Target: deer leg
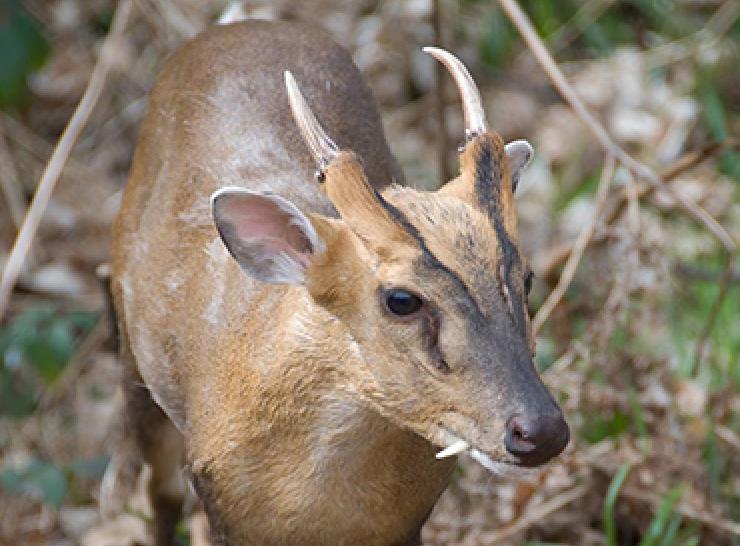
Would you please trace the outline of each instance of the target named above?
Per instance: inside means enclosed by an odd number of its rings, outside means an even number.
[[[151,477],[148,489],[149,496],[153,511],[152,533],[155,546],[171,546],[174,542],[175,530],[181,516],[185,492],[185,482],[182,470],[184,458],[184,445],[182,436],[159,406],[154,401],[135,367],[132,354],[124,347],[121,354],[124,365],[125,433],[134,437],[142,458],[151,467]]]

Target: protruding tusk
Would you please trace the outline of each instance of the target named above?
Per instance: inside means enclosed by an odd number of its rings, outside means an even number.
[[[325,168],[328,163],[339,154],[339,150],[335,143],[330,139],[309,107],[290,71],[284,71],[284,77],[292,113],[295,120],[304,139],[320,169]]]
[[[444,49],[433,47],[424,47],[423,51],[431,55],[446,67],[455,81],[462,98],[466,136],[468,138],[484,133],[486,129],[485,116],[478,88],[464,64],[456,57]]]
[[[443,459],[452,456],[456,455],[466,450],[470,447],[466,441],[462,440],[457,440],[452,444],[435,455],[436,459]]]
[[[500,471],[500,465],[493,461],[489,456],[474,448],[470,453],[472,458],[483,466],[490,471],[499,475]]]

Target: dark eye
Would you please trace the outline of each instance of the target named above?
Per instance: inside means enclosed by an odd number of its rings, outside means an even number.
[[[528,296],[530,292],[532,287],[532,283],[534,278],[534,275],[532,271],[528,271],[528,272],[525,278],[524,283],[525,292]]]
[[[407,316],[415,313],[421,308],[423,303],[421,298],[403,289],[391,289],[386,293],[385,302],[387,309],[392,313],[399,316]]]

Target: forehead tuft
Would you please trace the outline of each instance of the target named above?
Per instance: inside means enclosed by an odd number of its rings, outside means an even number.
[[[481,280],[481,275],[494,272],[498,257],[498,239],[490,221],[479,211],[467,203],[452,196],[438,193],[417,191],[409,188],[394,188],[386,194],[387,200],[404,213],[407,219],[416,229],[428,248],[440,261],[463,277],[467,277],[473,286]]]

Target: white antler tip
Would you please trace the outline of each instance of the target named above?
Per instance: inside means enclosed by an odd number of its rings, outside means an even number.
[[[421,49],[426,53],[430,54],[447,68],[456,83],[462,99],[465,122],[466,135],[470,136],[483,133],[486,129],[485,117],[479,92],[475,83],[466,67],[456,56],[441,48],[428,46]]]
[[[422,48],[423,53],[424,52],[431,55],[436,58],[443,57],[451,55],[450,53],[443,49],[438,47],[432,46],[426,46]]]

